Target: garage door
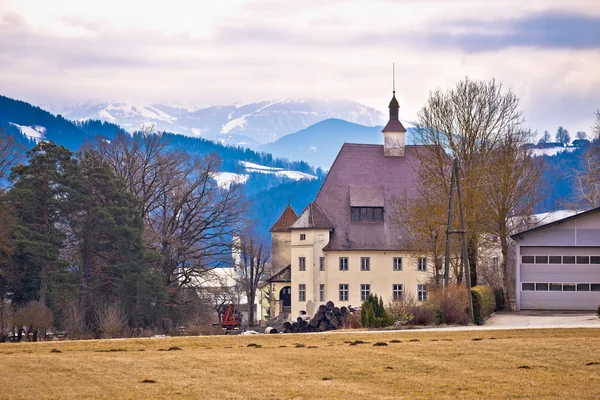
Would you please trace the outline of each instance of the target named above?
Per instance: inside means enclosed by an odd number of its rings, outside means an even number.
[[[600,247],[521,247],[520,274],[520,309],[575,310],[596,310],[600,301]]]

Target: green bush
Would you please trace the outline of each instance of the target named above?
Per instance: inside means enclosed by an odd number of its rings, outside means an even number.
[[[490,286],[476,286],[471,289],[472,294],[474,322],[478,325],[481,325],[492,313],[496,307],[495,297],[493,288]]]
[[[369,295],[362,305],[361,310],[361,325],[366,328],[383,327],[391,325],[391,320],[383,305],[383,300],[376,295]]]
[[[494,311],[500,311],[504,310],[505,300],[504,291],[502,287],[495,287],[493,288],[494,292],[496,305]]]

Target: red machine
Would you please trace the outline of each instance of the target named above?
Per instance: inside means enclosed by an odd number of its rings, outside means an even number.
[[[241,325],[242,319],[240,312],[234,309],[233,305],[228,305],[224,313],[222,318],[221,327],[224,329],[230,330],[239,329]]]

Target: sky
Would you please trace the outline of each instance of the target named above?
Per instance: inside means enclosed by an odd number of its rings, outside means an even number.
[[[0,0],[0,94],[40,105],[64,106],[92,101],[173,102],[203,106],[284,98],[352,99],[386,112],[392,89],[392,63],[396,64],[396,90],[403,120],[414,120],[432,90],[451,87],[464,77],[486,80],[497,79],[520,98],[526,124],[534,130],[555,132],[560,124],[573,133],[581,130],[590,133],[594,110],[600,108],[600,0],[293,0],[171,0],[167,1],[107,0],[93,2],[78,0]]]

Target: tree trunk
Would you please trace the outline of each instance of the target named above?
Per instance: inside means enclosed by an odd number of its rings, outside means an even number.
[[[477,286],[477,271],[478,243],[476,238],[470,237],[467,241],[467,248],[468,256],[467,256],[469,264],[470,273],[471,287]]]
[[[505,310],[510,310],[510,297],[509,284],[508,261],[508,242],[505,236],[500,238],[501,242],[502,262],[501,268],[502,272],[502,277],[504,293],[504,306]]]
[[[88,244],[84,242],[84,253],[82,259],[81,279],[78,303],[78,326],[81,331],[85,331],[89,321],[89,313],[90,281],[89,283],[90,277],[91,262],[88,249],[87,250]]]
[[[48,287],[48,267],[46,262],[44,261],[41,266],[40,283],[40,291],[39,300],[42,305],[46,306],[47,295]]]

